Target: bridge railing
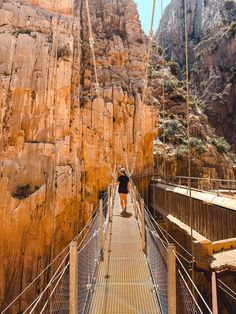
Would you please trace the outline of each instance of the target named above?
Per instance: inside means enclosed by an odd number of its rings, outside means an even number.
[[[88,301],[94,281],[97,264],[102,257],[103,251],[103,239],[106,234],[108,222],[108,193],[105,193],[94,211],[91,219],[83,229],[63,251],[35,278],[1,313],[18,313],[29,314],[38,313],[43,314],[50,313],[65,314],[72,313],[81,314],[85,312]]]
[[[172,313],[191,314],[206,313],[213,313],[196,286],[192,280],[186,267],[191,265],[191,262],[185,258],[177,251],[175,246],[168,241],[172,238],[167,233],[165,234],[162,227],[158,225],[135,187],[133,185],[132,192],[132,198],[134,206],[135,215],[137,219],[139,226],[142,239],[142,246],[147,258],[147,260],[152,277],[154,290],[157,296],[162,314]],[[181,260],[181,257],[184,258],[184,264]]]
[[[191,177],[191,187],[198,190],[210,192],[218,195],[222,194],[227,195],[236,195],[236,180],[218,179],[216,179],[208,177],[202,178],[204,177]],[[175,184],[181,186],[188,187],[189,185],[189,178],[186,176],[179,176],[169,177],[169,175],[166,179],[157,175],[153,175],[151,180],[155,180],[164,183],[171,184]]]

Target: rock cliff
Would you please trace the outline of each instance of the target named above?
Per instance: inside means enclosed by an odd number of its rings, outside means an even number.
[[[236,109],[235,105],[236,89],[235,71],[236,57],[236,4],[235,0],[188,0],[187,16],[189,39],[189,49],[191,77],[191,88],[195,96],[201,101],[210,123],[215,129],[219,136],[224,136],[231,145],[235,153],[236,149]],[[173,0],[166,9],[164,13],[158,33],[158,42],[163,45],[166,55],[169,60],[176,61],[181,67],[185,67],[184,20],[183,1]]]
[[[94,70],[89,42],[88,26],[85,3],[78,0],[73,1],[55,0],[48,1],[42,0],[0,0],[0,146],[0,195],[1,199],[0,218],[2,222],[0,233],[0,309],[4,308],[71,240],[90,217],[91,206],[96,204],[99,192],[103,191],[112,178],[112,173],[119,164],[126,165],[137,174],[141,171],[151,171],[153,164],[153,139],[157,137],[157,108],[161,107],[162,81],[166,80],[167,113],[170,120],[177,120],[181,125],[180,132],[186,132],[185,117],[183,113],[185,105],[185,90],[179,81],[172,76],[168,67],[162,65],[163,61],[155,50],[153,56],[156,73],[152,73],[151,84],[147,91],[145,105],[142,100],[147,52],[147,40],[141,28],[136,7],[132,0],[95,0],[89,1],[100,92],[95,92]],[[232,170],[226,159],[209,143],[207,121],[194,106],[192,113],[195,130],[202,134],[207,151],[213,152],[206,164],[207,169],[221,167],[231,175]],[[180,144],[181,134],[176,133],[176,143],[169,147],[175,151]],[[165,119],[160,114],[160,137]],[[16,314],[21,311],[21,303],[15,309]],[[171,167],[175,162],[176,156],[170,160]],[[200,170],[202,166],[200,157],[197,161]],[[157,142],[158,149],[162,149],[162,142]],[[177,168],[181,171],[181,160]],[[223,176],[219,170],[216,175]]]
[[[98,97],[94,90],[94,72],[88,40],[88,26],[84,4],[79,1],[30,1],[0,0],[0,83],[1,169],[0,181],[1,201],[0,218],[2,222],[0,233],[0,279],[0,308],[3,309],[63,247],[67,245],[90,216],[91,204],[95,205],[100,191],[104,190],[112,178],[111,174],[117,164],[129,164],[130,169],[152,164],[152,141],[156,134],[157,117],[150,106],[145,106],[142,101],[143,83],[147,50],[145,37],[141,29],[135,4],[131,1],[90,1],[91,17],[100,86]],[[20,313],[20,305],[14,310]]]
[[[188,176],[188,165],[187,161],[188,153],[187,121],[186,90],[186,84],[176,78],[178,68],[177,64],[172,62],[167,62],[163,59],[161,48],[155,45],[153,48],[152,59],[152,66],[149,73],[155,105],[159,112],[158,137],[154,143],[154,151],[155,167],[154,171],[163,176],[166,162],[166,175],[171,177],[176,176]],[[234,163],[232,159],[236,157],[230,151],[230,145],[222,138],[217,136],[209,124],[208,118],[203,112],[198,100],[190,94],[190,136],[191,158],[191,175],[194,177],[206,177],[232,179],[234,178]]]

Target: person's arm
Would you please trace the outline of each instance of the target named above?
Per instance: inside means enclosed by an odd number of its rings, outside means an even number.
[[[113,183],[109,184],[112,186],[119,186],[120,182],[118,181]]]

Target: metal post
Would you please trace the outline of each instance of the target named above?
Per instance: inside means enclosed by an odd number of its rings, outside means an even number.
[[[76,241],[75,241],[70,244],[70,276],[70,287],[69,306],[69,313],[72,314],[78,314],[78,258],[77,245]]]
[[[168,314],[176,314],[176,265],[175,246],[172,244],[168,244],[168,256],[167,260],[168,264]]]
[[[144,201],[142,198],[141,203],[141,230],[142,246],[142,250],[145,251],[145,216],[144,205]]]
[[[109,184],[108,191],[108,217],[110,223],[112,221],[111,216],[111,187]]]
[[[100,258],[102,262],[104,259],[104,249],[103,232],[103,201],[101,198],[99,202],[100,216]]]
[[[212,279],[211,277],[212,281],[212,313],[214,314],[218,314],[218,307],[217,292],[216,275],[216,274],[213,270],[212,272]]]
[[[135,185],[134,188],[133,194],[134,204],[134,210],[135,218],[138,219],[137,208],[137,189]]]

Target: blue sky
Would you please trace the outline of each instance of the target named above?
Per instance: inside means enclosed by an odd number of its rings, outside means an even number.
[[[151,19],[153,3],[153,0],[135,0],[136,4],[137,2],[140,17],[144,31],[148,34],[149,34],[150,28]],[[157,0],[156,3],[156,8],[155,17],[156,17],[154,26],[154,30],[156,30],[159,24],[159,23],[161,16],[161,0]],[[163,0],[163,8],[164,8],[169,4],[171,0]]]

